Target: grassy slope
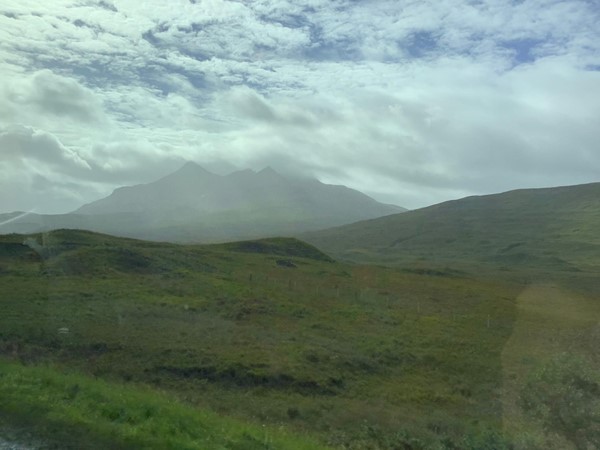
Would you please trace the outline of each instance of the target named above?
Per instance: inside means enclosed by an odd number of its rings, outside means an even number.
[[[546,270],[600,270],[600,209],[600,182],[586,185],[544,189],[519,190],[500,194],[451,201],[414,211],[304,235],[303,239],[338,257],[356,261],[392,264],[406,264],[422,259],[440,264],[483,263],[505,268],[534,266]]]
[[[484,448],[502,448],[501,439],[490,430],[500,430],[506,419],[503,406],[507,365],[503,350],[513,335],[521,284],[462,276],[456,273],[420,272],[369,266],[352,266],[334,262],[314,248],[294,240],[279,239],[212,246],[180,246],[115,238],[86,232],[60,231],[36,236],[42,257],[23,244],[24,236],[13,235],[0,237],[0,300],[4,314],[0,315],[0,352],[28,364],[51,363],[110,380],[158,388],[194,406],[241,418],[255,424],[281,425],[301,433],[310,432],[326,444],[348,448]],[[591,331],[583,329],[578,339],[596,339]],[[70,330],[66,335],[57,331],[65,326]],[[533,362],[544,355],[533,355]]]
[[[136,448],[161,449],[259,449],[270,448],[293,449],[318,449],[324,447],[308,437],[296,437],[276,428],[245,424],[239,421],[224,418],[214,413],[197,409],[176,401],[164,394],[148,389],[101,381],[75,374],[70,374],[48,367],[26,367],[0,360],[0,396],[2,403],[0,410],[0,424],[5,422],[22,426],[36,426],[37,440],[42,441],[46,447],[98,449],[127,449]],[[31,436],[17,436],[26,439]]]

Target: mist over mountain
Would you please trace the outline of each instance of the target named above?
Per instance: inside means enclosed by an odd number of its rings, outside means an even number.
[[[360,262],[369,262],[389,264],[410,264],[428,261],[451,267],[462,262],[489,263],[508,269],[518,266],[572,270],[599,270],[600,263],[600,182],[582,185],[535,189],[521,189],[498,194],[470,197],[446,202],[398,215],[394,215],[301,235],[302,239],[338,258]]]
[[[331,227],[405,211],[402,207],[380,203],[364,194],[344,186],[328,185],[314,179],[285,177],[269,167],[258,172],[243,170],[223,176],[211,173],[192,161],[178,170],[152,183],[117,188],[111,195],[83,206],[69,214],[59,215],[15,214],[3,215],[0,232],[32,232],[60,228],[78,228],[130,237],[157,240],[210,242],[291,234]]]

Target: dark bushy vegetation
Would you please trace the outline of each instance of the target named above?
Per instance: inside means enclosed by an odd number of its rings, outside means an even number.
[[[562,354],[545,363],[531,374],[521,394],[521,402],[525,410],[541,421],[543,426],[548,432],[557,433],[563,436],[579,450],[585,450],[591,448],[600,448],[600,375],[584,357],[571,354]]]

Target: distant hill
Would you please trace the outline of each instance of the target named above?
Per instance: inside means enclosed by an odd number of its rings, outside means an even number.
[[[338,258],[355,261],[389,264],[403,264],[418,261],[436,262],[448,265],[461,262],[490,263],[508,268],[515,266],[550,267],[565,270],[600,269],[600,182],[584,185],[538,189],[516,190],[500,194],[470,197],[446,202],[400,215],[395,215],[302,235],[302,239]]]
[[[191,161],[177,171],[152,183],[118,188],[109,196],[83,206],[70,214],[58,215],[44,215],[12,213],[0,216],[0,233],[20,232],[27,233],[64,228],[84,229],[116,235],[143,239],[188,242],[220,242],[280,235],[288,235],[340,225],[405,211],[402,207],[380,203],[362,193],[344,186],[327,185],[315,179],[285,177],[270,168],[257,172],[245,170],[222,176],[211,173]]]

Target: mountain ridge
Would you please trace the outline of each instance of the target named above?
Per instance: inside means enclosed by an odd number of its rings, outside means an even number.
[[[208,171],[196,163],[188,162],[179,169],[153,182],[117,188],[108,196],[82,206],[71,213],[62,215],[30,215],[0,226],[0,232],[34,232],[60,228],[77,228],[134,238],[180,242],[220,242],[276,236],[289,236],[301,232],[329,227],[404,211],[401,207],[381,203],[358,191],[342,186],[324,184],[317,180],[287,177],[268,167],[257,172],[247,169],[224,175],[218,175]]]

